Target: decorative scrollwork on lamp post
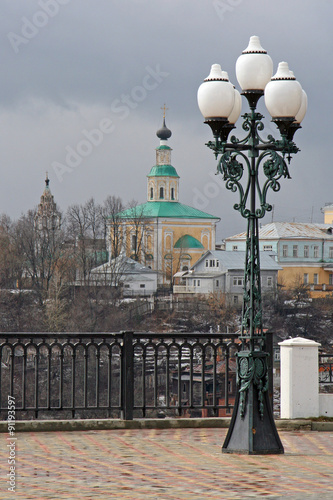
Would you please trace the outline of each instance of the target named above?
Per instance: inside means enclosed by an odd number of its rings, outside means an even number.
[[[267,354],[265,350],[265,336],[263,330],[260,270],[259,231],[258,221],[273,208],[267,201],[268,189],[279,192],[281,178],[290,178],[288,166],[292,155],[300,151],[292,139],[306,113],[307,96],[285,61],[280,63],[276,74],[272,77],[273,65],[271,58],[261,46],[258,37],[253,36],[236,63],[236,76],[251,111],[244,114],[242,128],[247,133],[241,141],[233,135],[228,143],[229,135],[241,113],[241,96],[230,82],[227,73],[217,64],[212,65],[210,74],[198,89],[198,104],[207,124],[212,128],[214,140],[207,143],[218,161],[217,170],[223,177],[227,189],[239,194],[239,201],[233,206],[247,221],[247,229],[242,318],[240,339],[242,344],[237,360],[237,373],[238,389],[231,423],[222,451],[253,454],[283,453],[283,447],[277,432],[268,395],[268,381]],[[266,106],[280,132],[280,139],[275,140],[271,134],[264,140],[260,134],[264,129],[263,116],[256,110],[258,101],[264,95]]]

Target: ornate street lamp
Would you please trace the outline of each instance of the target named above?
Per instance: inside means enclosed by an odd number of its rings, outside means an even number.
[[[271,58],[261,46],[258,36],[252,36],[248,46],[236,62],[236,76],[251,111],[243,115],[244,121],[242,127],[247,134],[241,141],[233,135],[228,143],[228,137],[241,113],[241,96],[230,82],[227,73],[217,64],[213,65],[210,73],[198,90],[198,104],[207,124],[211,127],[214,137],[207,145],[219,159],[217,169],[226,182],[226,188],[239,194],[239,201],[234,206],[248,222],[247,233],[241,335],[241,348],[237,357],[237,377],[238,387],[232,419],[222,450],[226,453],[277,454],[284,452],[275,424],[268,393],[268,376],[267,359],[268,355],[265,351],[265,336],[263,331],[259,250],[259,237],[258,220],[273,208],[266,200],[268,190],[279,191],[281,177],[290,178],[288,167],[292,154],[299,151],[292,139],[306,113],[307,97],[285,61],[280,63],[276,74],[272,77],[273,65]],[[264,94],[266,106],[280,132],[280,140],[275,140],[270,134],[265,141],[260,134],[264,127],[261,114],[256,111],[257,103]]]

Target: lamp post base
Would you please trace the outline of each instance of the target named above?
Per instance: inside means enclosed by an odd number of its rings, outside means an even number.
[[[283,454],[284,450],[275,425],[271,405],[267,391],[264,393],[262,402],[264,406],[263,413],[260,409],[259,397],[258,390],[252,382],[248,389],[247,398],[244,417],[241,416],[240,391],[237,392],[234,409],[229,429],[224,443],[222,449],[222,453],[235,453],[252,455],[257,454]]]

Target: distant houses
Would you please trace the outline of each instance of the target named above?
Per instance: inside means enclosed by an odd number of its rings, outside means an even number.
[[[241,303],[243,295],[244,277],[245,251],[233,252],[235,251],[214,250],[216,251],[208,251],[193,265],[189,271],[176,273],[175,278],[174,293],[191,295],[192,294],[207,294],[214,293],[228,294],[234,304]],[[261,281],[262,291],[271,291],[276,289],[277,285],[278,273],[282,268],[275,260],[274,254],[262,252],[260,255],[261,275]]]
[[[115,289],[119,289],[124,297],[135,296],[153,295],[157,289],[157,272],[123,255],[110,260],[106,263],[96,268],[91,271],[91,280],[94,284],[102,286],[112,287]]]
[[[276,222],[262,226],[259,230],[259,242],[261,254],[268,252],[275,252],[278,263],[281,267],[278,274],[280,284],[288,288],[294,286],[297,282],[308,286],[312,296],[317,297],[324,296],[333,291],[333,224],[316,224],[304,223]],[[246,243],[246,232],[225,239],[226,251],[244,252]]]

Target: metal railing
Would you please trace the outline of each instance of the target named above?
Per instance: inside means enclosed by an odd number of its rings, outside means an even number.
[[[333,355],[325,354],[320,354],[319,357],[319,383],[324,384],[332,384],[333,382]]]
[[[133,417],[159,416],[212,416],[229,414],[233,406],[236,383],[236,371],[235,355],[239,347],[236,334],[208,333],[145,333],[124,332],[116,333],[0,333],[0,419],[6,419],[8,412],[8,396],[15,398],[16,419],[99,418],[122,418],[130,421]]]

